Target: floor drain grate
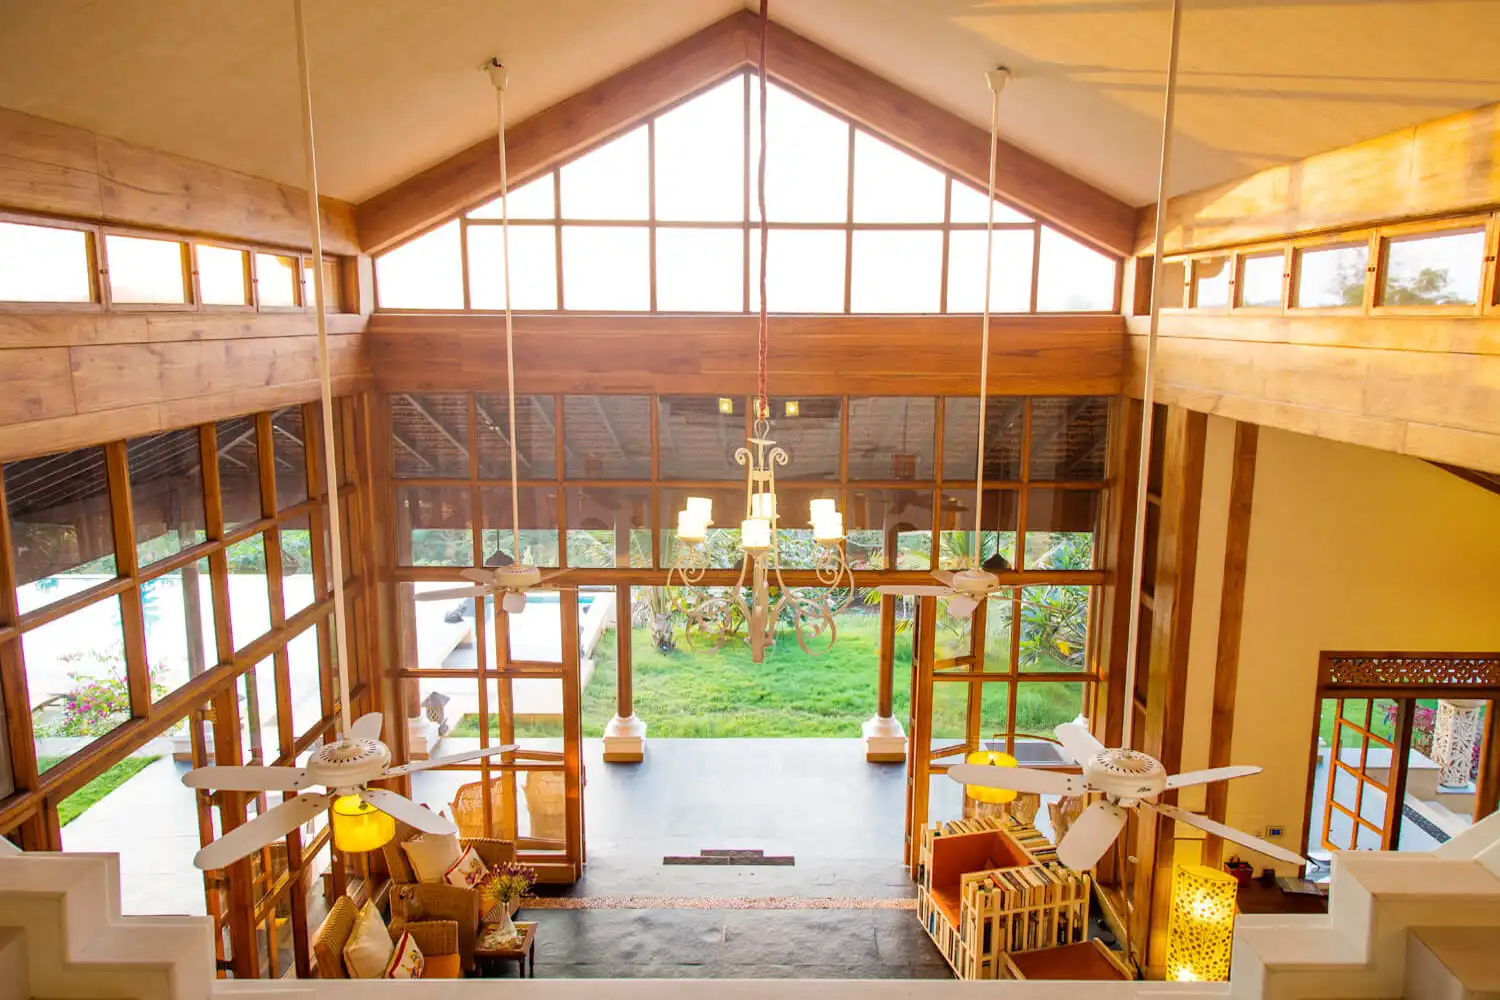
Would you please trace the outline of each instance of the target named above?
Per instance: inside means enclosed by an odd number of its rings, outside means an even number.
[[[663,865],[748,866],[795,866],[795,856],[768,856],[761,850],[723,849],[704,849],[696,856],[664,856]]]

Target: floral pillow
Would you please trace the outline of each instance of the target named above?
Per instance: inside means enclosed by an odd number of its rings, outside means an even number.
[[[473,847],[466,847],[455,862],[444,872],[443,879],[448,884],[464,888],[477,889],[490,875],[483,861]]]
[[[395,945],[391,959],[384,971],[384,978],[393,979],[422,979],[425,963],[423,955],[409,932],[405,932]]]

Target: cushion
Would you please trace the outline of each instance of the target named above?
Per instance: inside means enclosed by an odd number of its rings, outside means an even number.
[[[360,912],[350,936],[343,948],[344,965],[350,978],[363,979],[381,978],[392,958],[393,946],[389,933],[377,907],[368,902]]]
[[[423,834],[402,843],[401,847],[408,859],[419,882],[432,883],[442,882],[445,874],[460,858],[461,850],[456,833],[448,835]]]
[[[404,932],[394,946],[389,963],[384,970],[384,978],[393,979],[422,979],[424,972],[424,958],[410,932]]]
[[[458,859],[444,874],[443,879],[448,884],[464,888],[477,888],[489,875],[488,869],[472,846],[464,848]]]
[[[423,979],[456,979],[461,978],[460,956],[456,953],[445,955],[423,956],[424,967],[423,974]]]

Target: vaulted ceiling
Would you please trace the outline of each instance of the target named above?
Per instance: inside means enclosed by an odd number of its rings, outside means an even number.
[[[519,121],[747,5],[727,0],[307,0],[324,193],[357,203],[472,144],[493,128],[492,91],[477,67],[497,52],[511,66],[510,117]],[[1500,4],[1490,0],[1185,0],[1176,192],[1191,190],[1500,98]],[[1017,73],[1002,103],[1002,132],[1010,141],[1137,206],[1153,200],[1168,4],[1156,0],[771,0],[775,20],[976,124],[987,125],[988,101],[981,71],[1003,62]],[[0,0],[0,104],[275,180],[300,184],[303,171],[290,0]]]

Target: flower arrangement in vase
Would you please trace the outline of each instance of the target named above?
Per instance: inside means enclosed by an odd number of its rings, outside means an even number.
[[[533,867],[512,861],[491,869],[487,876],[478,886],[482,912],[498,915],[493,933],[495,938],[503,940],[515,937],[516,931],[510,912],[512,903],[529,895],[537,880],[537,873]]]

